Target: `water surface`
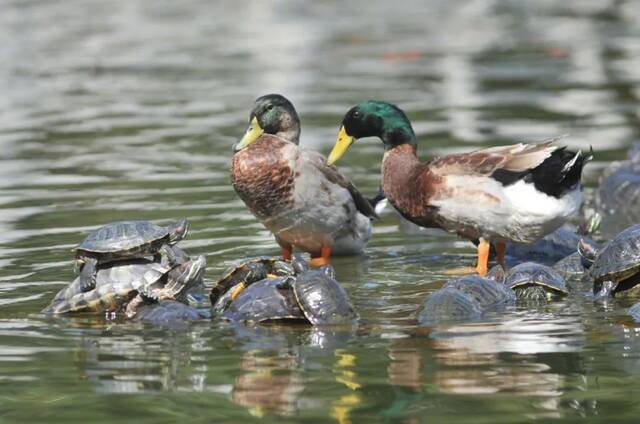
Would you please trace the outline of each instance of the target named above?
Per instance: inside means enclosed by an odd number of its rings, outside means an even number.
[[[209,265],[205,280],[210,286],[227,266],[240,258],[279,253],[273,238],[247,211],[229,184],[230,147],[244,131],[254,97],[276,91],[292,99],[303,119],[302,143],[328,154],[342,114],[360,99],[379,98],[398,103],[410,115],[419,139],[422,158],[481,147],[568,134],[563,142],[572,148],[595,148],[596,158],[585,171],[589,196],[604,165],[623,156],[626,146],[638,137],[638,99],[640,92],[640,10],[632,1],[511,1],[305,2],[190,1],[172,2],[0,0],[0,196],[0,414],[5,422],[111,422],[115,421],[270,422],[510,422],[534,419],[638,419],[640,330],[624,314],[634,299],[620,299],[603,305],[581,295],[540,308],[517,307],[472,323],[417,329],[411,317],[424,298],[443,283],[445,269],[473,262],[472,245],[440,231],[407,235],[392,212],[375,223],[375,235],[364,256],[336,259],[337,274],[361,314],[361,324],[355,329],[314,329],[302,326],[252,328],[205,322],[174,331],[90,318],[49,318],[38,313],[73,275],[70,249],[92,229],[112,220],[138,218],[162,223],[188,216],[193,230],[183,245],[190,254],[205,254]],[[365,193],[374,194],[379,184],[380,142],[363,140],[339,164]]]

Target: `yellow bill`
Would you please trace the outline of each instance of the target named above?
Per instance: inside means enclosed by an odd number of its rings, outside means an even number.
[[[327,163],[330,165],[334,164],[337,160],[341,158],[348,149],[353,143],[355,141],[354,137],[348,135],[345,130],[343,125],[341,127],[336,142],[329,156],[328,155]]]
[[[259,123],[258,122],[255,116],[251,121],[250,125],[241,140],[234,145],[234,149],[236,152],[245,148],[258,139],[264,132]]]

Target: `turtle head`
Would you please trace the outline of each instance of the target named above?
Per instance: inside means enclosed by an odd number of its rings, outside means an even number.
[[[611,281],[606,281],[594,282],[593,292],[595,300],[600,300],[608,298],[611,294],[612,297],[615,284]]]
[[[599,252],[596,246],[588,242],[584,239],[580,239],[578,243],[577,250],[581,257],[581,261],[582,265],[585,269],[589,269],[594,262]]]
[[[203,277],[206,267],[206,260],[204,256],[200,255],[191,260],[180,265],[170,272],[170,275],[178,284],[183,286],[178,295],[175,296],[176,300],[182,301],[186,300],[189,291],[198,287],[202,284]]]
[[[292,103],[282,95],[276,94],[270,94],[257,98],[249,117],[250,124],[243,137],[234,146],[234,152],[237,152],[247,147],[258,139],[263,134],[271,134],[298,145],[300,134],[300,121],[297,113]]]
[[[327,160],[330,165],[336,162],[349,148],[356,140],[366,137],[377,137],[381,139],[386,150],[405,144],[416,145],[415,135],[409,120],[403,111],[393,104],[382,101],[369,100],[360,103],[349,110],[344,117],[338,135],[336,142]]]
[[[188,231],[188,224],[187,220],[183,218],[168,226],[167,230],[169,234],[169,244],[173,245],[177,243],[183,239],[187,235]]]

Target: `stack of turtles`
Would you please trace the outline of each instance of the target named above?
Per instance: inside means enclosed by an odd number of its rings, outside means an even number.
[[[125,221],[110,223],[94,231],[75,249],[77,262],[80,270],[79,276],[68,286],[59,292],[44,312],[58,314],[79,312],[108,313],[117,313],[123,310],[129,318],[135,316],[139,307],[146,304],[167,300],[185,301],[188,291],[201,284],[206,262],[202,255],[192,259],[175,245],[186,236],[188,229],[187,221],[182,219],[167,227],[161,227],[147,221]]]
[[[241,322],[264,323],[278,321],[294,321],[305,322],[315,325],[331,325],[350,324],[357,320],[357,315],[345,291],[336,280],[333,267],[326,265],[318,269],[310,269],[307,263],[297,256],[290,262],[277,258],[266,258],[262,257],[244,262],[227,270],[211,291],[212,315],[231,322]]]

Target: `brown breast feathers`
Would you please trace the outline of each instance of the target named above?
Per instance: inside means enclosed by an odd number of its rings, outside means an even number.
[[[231,182],[239,196],[257,217],[262,219],[270,217],[284,208],[291,206],[294,183],[294,171],[290,166],[290,162],[286,156],[293,149],[297,150],[297,146],[285,141],[281,138],[269,135],[263,135],[253,143],[233,156],[231,168]]]

